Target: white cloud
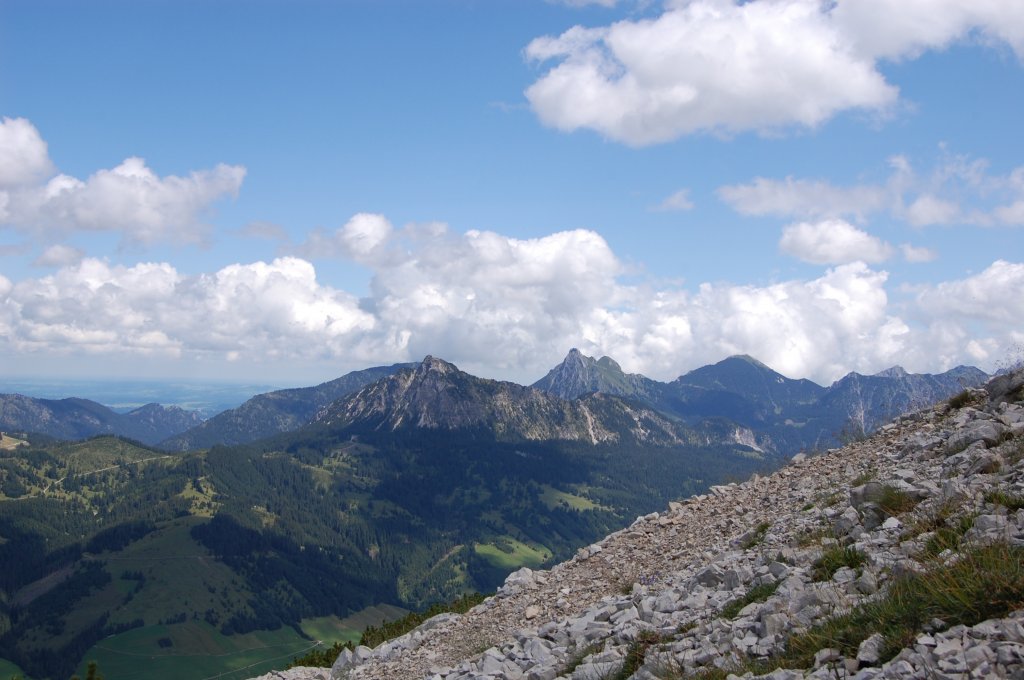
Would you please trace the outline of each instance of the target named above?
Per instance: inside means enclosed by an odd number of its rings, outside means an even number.
[[[718,196],[737,211],[747,215],[765,215],[813,218],[847,216],[854,216],[860,219],[885,208],[890,201],[887,189],[881,186],[861,185],[846,187],[836,186],[824,180],[806,180],[789,177],[781,180],[758,177],[748,184],[727,185],[717,189]]]
[[[697,132],[769,131],[793,126],[814,127],[849,109],[883,112],[897,102],[898,90],[887,82],[876,66],[879,59],[912,58],[926,50],[942,49],[953,42],[977,35],[985,44],[1009,44],[1024,58],[1024,10],[1004,0],[877,0],[831,3],[820,0],[670,0],[658,18],[621,21],[602,28],[574,27],[557,36],[538,37],[526,47],[526,57],[536,61],[557,61],[526,90],[527,99],[543,123],[563,131],[590,129],[619,142],[640,146],[664,142]]]
[[[161,241],[191,243],[203,241],[208,228],[201,218],[217,200],[237,194],[246,172],[244,167],[221,164],[209,170],[194,171],[185,177],[156,175],[141,158],[130,157],[114,168],[99,170],[85,180],[62,174],[51,177],[53,170],[46,153],[46,145],[29,121],[22,119],[5,119],[0,129],[0,226],[14,227],[45,240],[74,231],[110,231],[121,233],[124,242],[143,245]]]
[[[916,171],[907,157],[898,155],[889,159],[890,173],[883,183],[842,186],[819,179],[804,179],[789,177],[781,179],[758,177],[747,183],[722,186],[717,191],[718,198],[743,215],[790,217],[809,219],[845,217],[863,221],[878,213],[883,213],[917,227],[937,225],[1024,226],[1024,168],[1017,168],[1005,175],[991,174],[986,160],[951,154],[940,144],[941,156],[930,172],[923,174]]]
[[[573,28],[559,36],[534,39],[526,49],[528,58],[540,61],[556,58],[559,62],[526,90],[526,96],[543,123],[564,131],[589,128],[615,140],[638,146],[668,141],[693,132],[762,130],[797,125],[814,127],[841,111],[852,108],[882,109],[895,101],[897,93],[868,61],[849,51],[815,1],[751,2],[739,5],[719,0],[698,0],[680,4],[653,20],[621,21],[602,29]]]
[[[0,124],[0,189],[33,183],[52,175],[53,167],[48,155],[47,145],[33,125],[26,118],[4,118]],[[0,205],[0,217],[4,213]]]
[[[617,358],[625,368],[665,380],[733,353],[749,353],[786,374],[827,383],[850,370],[875,371],[897,362],[917,370],[939,370],[969,360],[979,350],[1012,337],[1022,310],[1016,293],[1024,283],[1024,266],[998,262],[983,275],[920,292],[908,311],[892,306],[886,289],[887,275],[860,261],[838,266],[811,280],[793,280],[764,285],[704,284],[693,290],[662,283],[625,283],[625,269],[602,236],[590,231],[565,231],[534,239],[518,239],[491,232],[454,233],[439,223],[393,227],[382,216],[364,215],[351,219],[336,240],[373,272],[368,297],[361,299],[320,282],[313,264],[297,257],[233,265],[208,274],[185,275],[169,264],[145,263],[123,268],[90,258],[46,276],[13,282],[0,276],[0,345],[7,354],[40,353],[226,359],[243,362],[326,360],[338,371],[438,354],[471,371],[531,381],[544,374],[571,346]],[[947,299],[974,289],[986,291],[955,309]],[[971,312],[977,307],[1009,310]],[[858,243],[857,229],[846,227]]]
[[[873,263],[885,261],[892,255],[892,246],[843,220],[833,219],[814,223],[797,223],[785,227],[779,246],[782,251],[801,260],[816,264],[843,264],[858,261]]]
[[[92,258],[42,278],[24,280],[8,288],[0,302],[0,319],[6,314],[10,345],[21,351],[45,350],[50,352],[127,353],[170,356],[240,353],[259,358],[318,355],[339,356],[353,349],[346,342],[358,331],[373,328],[373,317],[359,309],[356,300],[348,294],[318,285],[311,264],[294,258],[283,258],[270,262],[228,266],[212,274],[186,277],[169,264],[142,263],[132,267],[113,266]]]
[[[960,208],[956,202],[940,198],[926,193],[916,198],[906,210],[906,220],[914,226],[947,225],[957,220],[960,215]]]
[[[62,267],[76,264],[82,260],[85,254],[82,250],[63,244],[56,244],[49,247],[37,258],[33,261],[33,265],[44,267]]]
[[[680,189],[667,197],[660,203],[651,209],[659,212],[670,212],[687,211],[694,208],[694,204],[690,198],[689,189]]]
[[[937,319],[954,322],[964,326],[973,321],[1014,324],[1019,327],[1020,319],[1024,317],[1024,296],[1020,295],[1024,287],[1024,264],[998,260],[981,272],[964,279],[941,283],[919,293],[918,298],[921,307]]]
[[[853,2],[838,2],[832,12],[833,20],[843,35],[849,36],[858,52],[875,58],[888,59],[914,58],[928,50],[941,50],[958,41],[973,37],[983,43],[1007,43],[1024,59],[1024,11],[1018,3],[1001,0],[857,0]]]
[[[937,259],[938,255],[935,251],[926,247],[916,247],[910,244],[906,243],[900,246],[901,251],[905,260],[911,263],[918,263],[929,262]]]

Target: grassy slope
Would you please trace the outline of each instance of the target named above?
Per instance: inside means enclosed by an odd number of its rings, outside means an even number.
[[[204,622],[188,622],[182,624],[147,626],[105,639],[88,651],[78,673],[84,678],[87,661],[97,661],[101,672],[111,680],[177,680],[181,678],[205,678],[215,676],[225,680],[249,678],[286,666],[288,662],[312,648],[318,640],[328,647],[335,642],[358,641],[363,629],[405,616],[407,611],[397,607],[383,605],[368,608],[343,619],[336,617],[321,617],[304,620],[301,625],[305,638],[289,627],[275,631],[261,631],[242,635],[224,636],[215,628]],[[0,674],[0,680],[9,680],[4,675]]]

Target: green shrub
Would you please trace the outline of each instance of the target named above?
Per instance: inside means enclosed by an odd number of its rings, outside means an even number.
[[[728,619],[733,619],[743,608],[752,603],[765,601],[780,587],[778,582],[763,584],[750,588],[745,595],[729,602],[723,608],[721,612],[722,617]]]

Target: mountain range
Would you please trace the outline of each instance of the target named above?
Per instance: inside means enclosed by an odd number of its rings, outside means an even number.
[[[751,357],[740,354],[692,371],[670,382],[660,382],[639,374],[627,374],[611,357],[592,358],[573,348],[561,363],[530,387],[498,381],[491,412],[484,409],[485,402],[442,393],[425,384],[415,400],[425,411],[413,414],[398,410],[392,418],[416,417],[421,424],[450,427],[492,421],[496,428],[536,438],[581,437],[579,426],[603,397],[622,397],[634,403],[665,437],[688,438],[673,430],[684,426],[729,431],[725,439],[744,442],[754,448],[781,455],[835,445],[840,437],[863,435],[900,413],[936,402],[966,388],[980,384],[989,376],[974,367],[959,367],[938,375],[910,374],[897,366],[873,375],[851,373],[826,388],[807,380],[791,380]],[[0,394],[0,426],[8,431],[40,433],[62,439],[79,439],[100,434],[115,434],[173,451],[242,444],[296,429],[323,418],[323,412],[331,410],[333,419],[377,412],[386,390],[407,390],[391,380],[365,391],[379,381],[420,364],[397,364],[355,371],[320,385],[264,393],[204,421],[197,413],[151,404],[123,415],[84,399],[49,400]],[[345,406],[352,413],[342,414],[335,402],[358,392],[366,403]],[[616,433],[587,430],[586,436],[595,441]],[[422,364],[439,365],[444,361],[429,356]]]
[[[674,499],[702,492],[714,485],[774,469],[796,448],[820,447],[849,422],[871,427],[886,410],[952,394],[983,373],[966,368],[938,376],[909,376],[896,369],[874,376],[849,376],[827,388],[784,377],[749,357],[732,357],[665,383],[626,373],[610,358],[593,359],[575,351],[534,387],[475,377],[434,356],[415,364],[367,369],[312,388],[266,393],[166,441],[183,442],[159,451],[107,436],[76,443],[5,436],[0,451],[0,657],[14,661],[38,679],[67,677],[78,660],[98,651],[94,644],[161,656],[168,641],[183,647],[171,656],[190,659],[195,640],[205,640],[203,649],[261,631],[298,630],[324,618],[345,616],[379,604],[418,608],[471,590],[490,591],[514,568],[550,563]],[[176,668],[168,677],[187,677],[196,670]],[[79,410],[70,411],[81,422],[91,422]]]

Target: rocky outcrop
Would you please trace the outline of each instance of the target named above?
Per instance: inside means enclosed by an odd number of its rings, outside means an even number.
[[[1024,541],[1024,480],[1024,372],[1002,377],[971,393],[971,403],[955,410],[943,404],[899,418],[867,440],[816,457],[796,456],[790,465],[769,476],[712,488],[708,494],[673,503],[664,511],[638,518],[631,526],[579,551],[574,558],[545,571],[520,570],[510,575],[498,593],[463,616],[445,615],[375,649],[359,648],[340,657],[328,676],[333,680],[466,679],[585,680],[627,677],[644,680],[679,678],[704,670],[747,670],[742,677],[791,678],[955,678],[1024,677],[1024,610],[965,625],[927,619],[895,656],[886,655],[881,635],[866,635],[851,650],[824,643],[810,647],[804,664],[759,675],[739,664],[793,652],[786,646],[818,627],[870,604],[883,602],[907,576],[954,568],[986,545],[1010,551]],[[293,670],[290,680],[325,678],[325,669]]]

